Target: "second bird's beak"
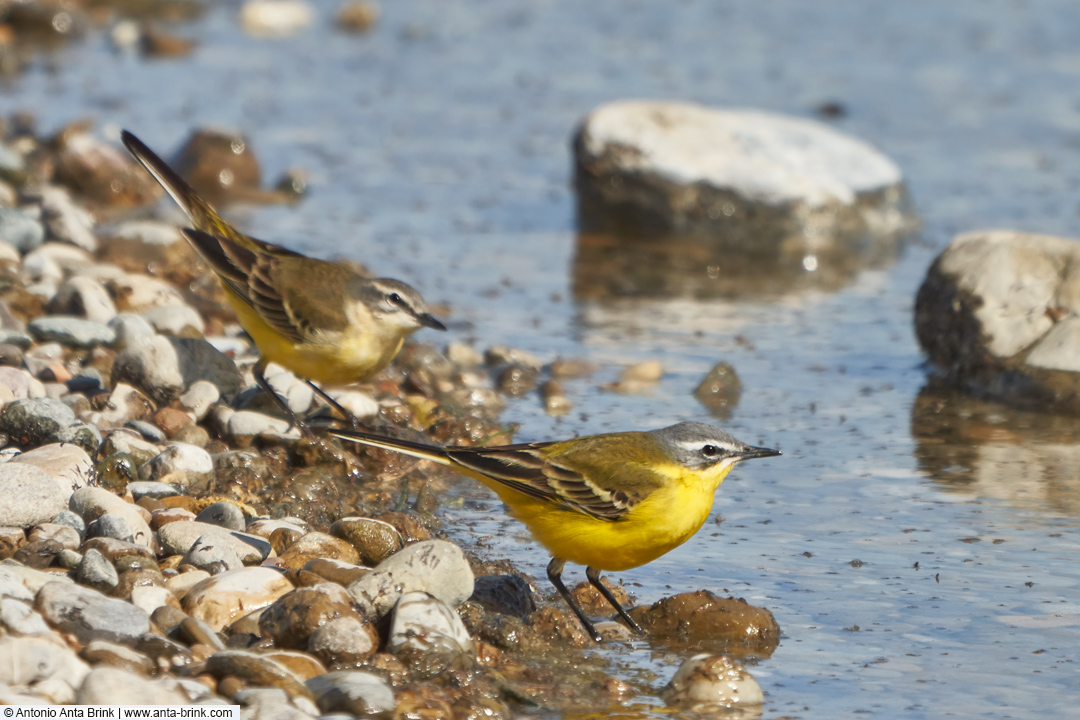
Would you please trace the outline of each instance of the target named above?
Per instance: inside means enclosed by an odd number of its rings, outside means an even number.
[[[446,326],[441,322],[429,313],[426,313],[416,316],[421,326],[441,331],[446,331]]]
[[[782,454],[779,450],[760,447],[749,446],[746,450],[738,454],[738,461],[742,461],[748,459],[776,456],[780,456]]]

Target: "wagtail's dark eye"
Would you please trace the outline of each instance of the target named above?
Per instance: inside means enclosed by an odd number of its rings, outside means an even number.
[[[388,295],[388,299],[392,304],[404,306],[404,301],[401,295],[395,292]]]
[[[713,445],[706,445],[702,447],[701,452],[703,456],[710,458],[719,456],[721,454],[721,450],[717,447]]]

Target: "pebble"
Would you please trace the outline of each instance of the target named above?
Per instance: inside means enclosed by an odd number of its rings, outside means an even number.
[[[246,567],[221,573],[207,579],[190,589],[183,599],[182,607],[189,615],[203,621],[217,632],[236,619],[270,605],[281,596],[293,589],[292,584],[279,571],[262,567]]]
[[[179,485],[172,483],[149,481],[135,481],[127,484],[126,490],[131,493],[133,498],[137,502],[141,497],[146,497],[158,499],[160,498],[174,496],[183,494],[183,490]]]
[[[529,584],[520,575],[490,575],[476,577],[474,583],[474,591],[470,599],[492,612],[512,615],[525,618],[537,609]]]
[[[18,549],[28,541],[22,527],[8,527],[0,526],[0,560],[5,560],[13,556]]]
[[[28,324],[28,331],[37,342],[58,342],[68,347],[88,349],[102,345],[111,345],[116,339],[116,333],[104,323],[72,316],[54,315],[35,319]]]
[[[77,550],[82,541],[79,532],[67,525],[52,523],[42,523],[33,528],[28,537],[28,541],[45,540],[53,540],[59,543],[62,549]]]
[[[484,361],[489,367],[496,367],[508,365],[518,365],[538,371],[542,368],[543,362],[536,356],[526,351],[499,345],[494,345],[485,350]]]
[[[99,430],[77,420],[70,408],[58,400],[46,398],[32,398],[8,402],[0,412],[0,432],[5,432],[18,444],[24,447],[34,447],[55,442],[68,442],[76,444],[89,451],[95,451],[101,439]]]
[[[116,299],[118,309],[122,312],[140,314],[155,307],[185,303],[183,297],[178,289],[161,279],[138,273],[130,273],[110,278],[107,283]]]
[[[28,463],[0,463],[0,496],[6,500],[0,504],[0,526],[24,528],[50,521],[66,507],[70,493],[63,490],[51,475],[39,468]]]
[[[17,347],[24,350],[33,344],[33,340],[31,336],[23,330],[8,328],[0,329],[0,343]]]
[[[231,530],[244,531],[246,525],[243,513],[234,503],[221,501],[208,506],[197,515],[196,521],[220,526]]]
[[[291,544],[285,552],[281,554],[281,559],[290,570],[301,570],[309,560],[316,558],[325,558],[339,560],[353,564],[359,562],[359,555],[356,549],[349,543],[326,533],[314,532],[309,532]]]
[[[130,525],[124,517],[115,513],[105,513],[87,525],[86,535],[87,539],[99,537],[111,538],[125,542],[134,542],[134,536]]]
[[[275,435],[288,434],[299,438],[299,431],[295,428],[290,429],[290,423],[286,420],[273,417],[254,411],[243,410],[230,414],[227,423],[227,430],[231,443],[239,447],[250,447],[255,438],[265,433]]]
[[[353,607],[352,598],[344,588],[336,584],[327,582],[308,587],[295,589],[279,598],[261,614],[259,624],[262,635],[272,637],[276,646],[289,649],[306,649],[312,634],[329,621],[340,618],[353,618],[365,624],[372,640],[365,644],[377,647],[378,641],[375,631]]]
[[[158,529],[158,539],[166,553],[183,556],[199,538],[206,535],[225,542],[234,550],[244,564],[258,564],[269,556],[272,550],[270,543],[264,539],[254,535],[235,532],[213,524],[192,521],[170,522]]]
[[[111,592],[119,582],[119,574],[113,565],[99,550],[91,548],[82,554],[82,559],[76,571],[76,579],[81,583],[97,590],[105,592]]]
[[[311,699],[311,693],[302,679],[287,667],[263,655],[243,650],[224,649],[214,653],[206,662],[206,671],[217,677],[233,676],[257,686],[266,686],[280,688],[291,696]]]
[[[556,417],[564,415],[570,412],[573,407],[572,401],[568,398],[562,384],[557,380],[552,379],[543,383],[540,388],[540,393],[544,403],[545,412],[550,415]]]
[[[33,610],[27,602],[8,597],[1,597],[0,602],[0,627],[6,630],[9,634],[18,636],[41,635],[48,635],[52,632],[39,613]]]
[[[474,587],[473,573],[461,549],[452,543],[439,540],[428,540],[411,545],[385,559],[375,570],[349,586],[348,590],[360,606],[371,616],[382,617],[392,609],[402,594],[416,591],[427,592],[453,608],[471,597]]]
[[[81,317],[88,321],[104,325],[109,324],[117,314],[115,304],[105,287],[94,278],[75,275],[58,286],[56,294],[50,300],[48,309],[51,314]],[[109,329],[115,341],[115,330]]]
[[[155,334],[153,327],[142,317],[133,313],[118,313],[108,323],[109,327],[115,332],[114,348],[118,351],[127,350],[153,338]]]
[[[370,568],[323,558],[315,558],[308,562],[303,569],[327,580],[346,587],[370,572]]]
[[[36,595],[44,585],[53,582],[74,584],[67,576],[29,568],[11,559],[0,561],[0,596],[12,597],[18,599],[32,601]]]
[[[84,679],[75,698],[75,703],[81,705],[135,705],[139,706],[158,705],[191,705],[191,698],[179,681],[170,677],[152,680],[120,668],[106,667],[95,667]]]
[[[29,567],[41,569],[49,567],[57,556],[63,549],[58,542],[51,540],[29,541],[16,551],[11,558]]]
[[[392,615],[387,650],[396,655],[420,677],[431,677],[439,674],[449,667],[459,655],[473,653],[474,644],[457,613],[445,604],[426,592],[411,592],[400,595]]]
[[[328,395],[358,419],[363,420],[373,418],[379,414],[381,407],[378,401],[370,395],[361,391],[338,388],[325,389]]]
[[[723,643],[725,647],[737,646],[764,657],[769,656],[778,644],[780,630],[771,612],[765,609],[752,606],[741,599],[720,597],[710,591],[701,591],[682,593],[662,599],[651,606],[640,606],[630,610],[629,614],[650,637],[663,638],[670,643],[705,649]]]
[[[186,304],[179,303],[157,306],[146,310],[141,313],[142,317],[153,327],[155,331],[164,335],[182,336],[192,334],[202,335],[204,326],[202,316],[193,308]]]
[[[150,658],[124,645],[104,640],[94,640],[87,644],[81,652],[82,658],[97,666],[105,666],[122,669],[143,676],[151,675],[156,668]]]
[[[359,33],[369,31],[376,23],[380,14],[378,5],[367,0],[346,0],[339,8],[335,15],[335,24],[344,31]]]
[[[361,671],[342,670],[328,673],[308,681],[307,686],[313,694],[320,710],[324,713],[342,712],[361,717],[387,715],[395,709],[393,690],[387,681],[375,674]]]
[[[76,204],[66,189],[58,186],[47,185],[40,188],[42,216],[47,232],[47,239],[72,245],[90,252],[95,252],[98,248],[98,241],[92,230],[94,222],[88,211]]]
[[[263,653],[269,658],[283,665],[293,671],[305,682],[313,677],[327,673],[327,667],[309,653],[289,650],[273,650]]]
[[[145,439],[154,443],[163,443],[166,439],[165,434],[156,426],[149,422],[139,419],[131,419],[124,422],[124,427],[132,429],[139,433]]]
[[[145,548],[151,547],[153,540],[153,533],[138,507],[128,503],[104,489],[97,487],[85,487],[77,490],[71,495],[70,508],[85,520],[94,520],[108,513],[119,515],[126,520],[131,530],[134,543]]]
[[[187,571],[166,579],[166,588],[177,598],[182,600],[190,589],[211,576],[208,571],[195,569]]]
[[[129,598],[132,604],[150,615],[160,607],[178,604],[178,600],[167,588],[151,584],[143,584],[131,586]],[[124,579],[121,578],[121,585]]]
[[[18,637],[0,637],[0,656],[6,660],[0,664],[0,686],[22,687],[52,703],[70,703],[76,699],[76,690],[91,671],[89,666],[60,641],[48,636],[36,636]]]
[[[198,380],[190,385],[186,392],[178,399],[181,406],[192,413],[197,422],[205,418],[211,407],[220,400],[221,395],[216,385],[204,380]]]
[[[96,639],[102,639],[124,642],[133,640],[150,629],[149,617],[144,611],[125,601],[109,598],[92,589],[61,582],[49,582],[41,588],[35,599],[35,606],[52,628],[73,634],[83,643]]]
[[[181,564],[188,564],[214,575],[230,570],[241,569],[243,565],[235,550],[226,542],[219,537],[204,535],[199,537],[183,556]]]
[[[405,547],[405,543],[399,531],[388,523],[376,519],[359,517],[346,517],[335,521],[330,527],[330,533],[349,542],[359,554],[359,561],[370,567],[374,567],[391,555]]]
[[[743,666],[728,655],[717,655],[699,654],[684,660],[669,683],[659,694],[671,705],[693,705],[696,712],[712,708],[728,708],[760,706],[764,701],[762,688]]]
[[[331,619],[313,632],[309,639],[307,650],[328,664],[351,665],[360,664],[378,651],[379,643],[377,635],[369,622],[358,616],[349,616]]]
[[[180,443],[172,443],[140,469],[140,479],[148,481],[164,481],[174,483],[183,487],[198,484],[210,477],[214,470],[214,464],[210,455],[205,449],[192,445]]]
[[[10,208],[0,207],[0,240],[16,248],[18,252],[24,255],[38,248],[45,242],[45,228],[40,220],[29,216],[21,210]]]

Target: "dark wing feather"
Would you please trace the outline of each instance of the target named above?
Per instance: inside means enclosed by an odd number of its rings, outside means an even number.
[[[586,475],[560,462],[544,458],[540,450],[555,443],[538,443],[499,448],[483,449],[447,448],[447,455],[462,467],[484,475],[518,492],[549,503],[603,520],[618,520],[625,516],[643,497],[632,497],[619,490],[610,491],[591,481]]]

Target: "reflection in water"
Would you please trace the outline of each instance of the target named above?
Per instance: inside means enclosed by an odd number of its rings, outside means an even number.
[[[889,263],[896,258],[903,244],[901,237],[889,236],[870,238],[845,246],[842,250],[830,249],[810,254],[804,252],[771,254],[735,251],[724,247],[720,239],[683,236],[636,238],[607,234],[579,233],[573,265],[573,293],[577,300],[608,300],[627,297],[742,298],[770,299],[813,289],[835,291],[851,283],[860,270]]]
[[[1015,410],[926,385],[919,394],[912,408],[912,434],[917,443],[915,453],[921,468],[947,491],[1002,500],[1019,507],[1074,515],[1080,512],[1080,478],[1076,475],[1080,462],[1080,424],[1073,418]]]

